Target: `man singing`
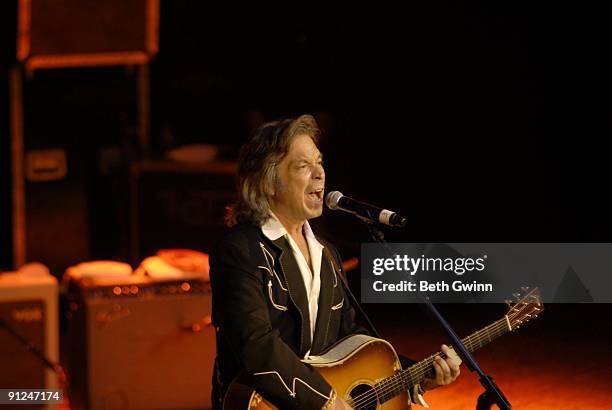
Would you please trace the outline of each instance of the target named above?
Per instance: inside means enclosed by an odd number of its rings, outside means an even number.
[[[216,331],[217,355],[213,385],[213,406],[221,408],[228,385],[238,376],[269,402],[282,409],[346,409],[351,408],[315,369],[301,360],[311,355],[316,355],[344,337],[356,333],[368,333],[355,324],[355,315],[338,275],[342,275],[340,256],[334,247],[313,233],[307,220],[321,215],[323,207],[325,176],[321,154],[317,146],[319,130],[314,118],[308,114],[295,118],[264,124],[241,149],[238,170],[238,201],[228,209],[226,220],[231,229],[211,255],[211,281],[213,293],[213,321]],[[417,388],[422,392],[454,381],[459,374],[460,359],[444,346],[448,359],[437,358],[434,364],[436,371],[435,378],[426,380]]]

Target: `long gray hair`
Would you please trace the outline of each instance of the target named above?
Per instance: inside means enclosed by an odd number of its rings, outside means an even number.
[[[278,165],[287,154],[294,139],[300,135],[307,135],[311,137],[314,143],[318,145],[320,130],[314,118],[310,115],[303,115],[295,119],[286,119],[278,121],[269,122],[261,126],[252,138],[240,148],[237,178],[237,201],[226,208],[225,222],[230,227],[243,222],[247,222],[260,226],[270,217],[270,208],[268,199],[273,193],[278,184]]]

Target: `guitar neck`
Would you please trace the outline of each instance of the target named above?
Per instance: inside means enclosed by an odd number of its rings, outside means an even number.
[[[440,352],[438,352],[415,364],[376,384],[375,387],[379,401],[382,403],[410,389],[416,384],[421,382],[424,378],[433,376],[435,372],[433,365],[434,358],[444,354]],[[510,331],[509,320],[505,317],[474,333],[461,340],[467,349],[472,352],[486,345],[504,334]]]

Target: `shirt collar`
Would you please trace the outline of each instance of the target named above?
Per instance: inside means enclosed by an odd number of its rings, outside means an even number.
[[[261,227],[263,233],[266,237],[272,241],[274,241],[287,234],[287,232],[285,228],[272,211],[270,211],[270,216],[267,220]]]
[[[261,226],[262,231],[265,236],[272,241],[275,241],[280,238],[284,236],[288,233],[282,224],[278,219],[274,213],[270,210],[270,216],[266,222]],[[303,231],[306,239],[308,243],[317,244],[315,245],[324,248],[317,240],[308,221],[305,221]]]

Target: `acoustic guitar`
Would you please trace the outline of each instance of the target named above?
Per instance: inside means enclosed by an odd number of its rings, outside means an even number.
[[[357,334],[349,336],[336,343],[320,355],[310,357],[302,361],[315,367],[335,390],[338,396],[343,398],[353,409],[364,410],[383,410],[410,409],[408,392],[425,378],[434,376],[433,360],[437,356],[445,357],[443,353],[438,352],[414,364],[406,369],[402,369],[397,355],[391,344],[382,339]],[[501,336],[517,329],[524,324],[539,315],[543,308],[538,288],[531,289],[523,288],[523,295],[516,294],[516,303],[508,302],[509,310],[502,318],[461,340],[471,353]],[[252,388],[236,380],[229,385],[223,404],[223,409],[254,409],[259,410],[278,409]]]

